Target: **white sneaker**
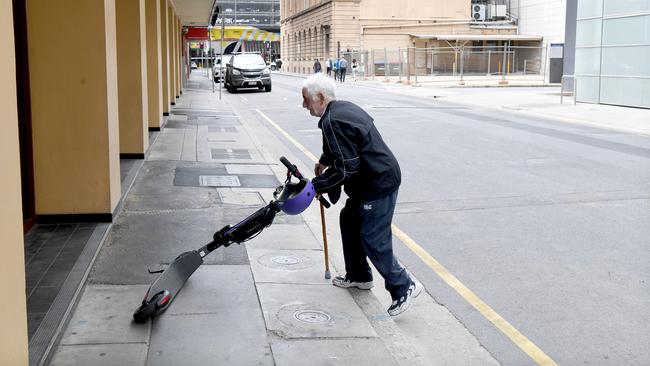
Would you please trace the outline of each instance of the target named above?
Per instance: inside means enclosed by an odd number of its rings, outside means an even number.
[[[359,282],[351,281],[346,277],[341,276],[337,276],[332,279],[332,285],[342,288],[348,288],[355,287],[364,290],[370,290],[373,286],[373,281],[365,282]]]

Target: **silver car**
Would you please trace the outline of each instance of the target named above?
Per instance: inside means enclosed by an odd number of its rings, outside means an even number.
[[[271,71],[262,57],[258,54],[234,54],[227,65],[225,77],[225,86],[230,93],[234,92],[239,88],[256,88],[270,92],[271,90]]]
[[[220,82],[222,69],[223,69],[224,74],[226,70],[226,66],[229,62],[232,57],[232,55],[228,54],[226,55],[221,56],[223,57],[218,57],[216,58],[214,63],[213,64],[213,78],[215,83],[216,83]]]

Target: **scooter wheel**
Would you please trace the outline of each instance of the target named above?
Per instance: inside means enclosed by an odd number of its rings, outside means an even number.
[[[137,310],[133,313],[133,318],[136,323],[143,323],[149,318],[155,315],[158,311],[158,302],[163,295],[163,293],[159,293],[154,296],[149,302],[144,301]]]

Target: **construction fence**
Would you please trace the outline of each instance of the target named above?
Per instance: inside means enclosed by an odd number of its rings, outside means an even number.
[[[359,66],[356,71],[357,77],[366,78],[375,78],[398,79],[407,78],[417,83],[455,79],[462,81],[464,77],[480,76],[486,79],[504,79],[513,80],[519,77],[528,80],[538,80],[543,82],[547,73],[547,53],[545,47],[517,46],[509,46],[478,47],[452,47],[377,49],[353,52],[342,52],[341,56],[347,59],[350,66],[355,59]]]

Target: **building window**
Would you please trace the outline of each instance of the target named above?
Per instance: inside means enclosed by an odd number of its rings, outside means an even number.
[[[577,82],[576,96],[578,101],[632,106],[650,108],[650,62],[646,61],[650,58],[650,1],[626,0],[578,0],[578,13],[576,24],[575,74]]]

